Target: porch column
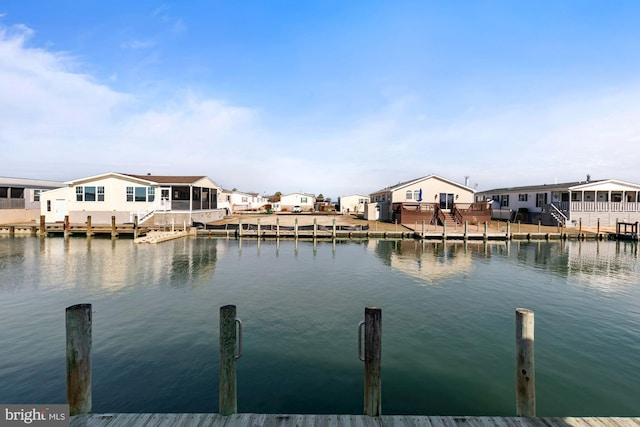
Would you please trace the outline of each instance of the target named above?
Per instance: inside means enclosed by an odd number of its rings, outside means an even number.
[[[189,186],[190,190],[189,205],[189,211],[192,212],[193,208],[193,186],[191,185]]]

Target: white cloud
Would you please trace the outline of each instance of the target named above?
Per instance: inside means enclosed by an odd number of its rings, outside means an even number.
[[[468,174],[480,189],[507,186],[580,180],[590,173],[594,179],[613,178],[640,183],[638,171],[640,138],[640,84],[517,105],[477,106],[456,117],[442,118],[436,105],[426,105],[417,95],[394,97],[376,111],[338,128],[336,119],[326,115],[297,128],[283,127],[277,130],[263,119],[261,110],[238,105],[186,89],[153,87],[153,93],[122,93],[88,75],[70,54],[28,46],[34,32],[26,26],[0,27],[0,149],[4,155],[2,175],[67,180],[110,171],[165,174],[206,174],[225,187],[264,193],[302,191],[333,197],[351,193],[369,193],[385,186],[435,172],[460,183]]]

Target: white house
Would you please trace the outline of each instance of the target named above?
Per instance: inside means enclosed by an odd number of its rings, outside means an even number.
[[[173,222],[177,224],[197,222],[208,222],[220,219],[225,215],[217,206],[220,187],[206,176],[162,176],[108,173],[100,175],[84,178],[67,182],[65,187],[42,193],[40,199],[41,214],[45,216],[45,221],[50,222],[63,221],[67,214],[71,223],[82,223],[87,221],[87,216],[92,216],[92,224],[109,224],[113,215],[117,223],[132,222],[137,215],[139,223],[156,224],[161,225]]]
[[[539,220],[546,225],[561,223],[567,226],[577,226],[581,223],[586,226],[594,226],[599,223],[603,226],[615,226],[616,220],[623,222],[633,222],[640,221],[640,184],[630,183],[613,179],[593,180],[588,176],[586,181],[502,188],[478,192],[475,198],[494,201],[494,216],[502,215],[503,219],[518,220],[535,223]]]
[[[40,197],[43,192],[66,186],[63,182],[43,180],[0,177],[0,224],[5,223],[11,223],[34,222],[40,217]]]
[[[356,194],[339,196],[339,208],[340,212],[347,213],[364,213],[366,204],[370,202],[370,197],[367,195]]]
[[[474,189],[464,184],[455,182],[436,175],[429,175],[419,178],[387,187],[370,194],[370,202],[367,206],[365,213],[365,218],[386,221],[392,221],[396,220],[397,209],[394,213],[394,203],[398,207],[407,206],[414,206],[418,209],[432,211],[436,208],[445,212],[451,212],[456,205],[461,209],[468,209],[474,202]]]
[[[218,206],[221,209],[226,209],[228,213],[233,213],[247,211],[261,211],[266,204],[268,204],[268,198],[257,193],[242,192],[235,190],[222,190]]]
[[[274,205],[274,210],[281,211],[293,211],[295,206],[299,206],[302,212],[310,212],[314,210],[314,206],[316,202],[316,198],[313,194],[299,193],[289,193],[291,194],[282,195],[279,202]]]

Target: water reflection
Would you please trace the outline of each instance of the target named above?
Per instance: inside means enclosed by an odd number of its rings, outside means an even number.
[[[391,241],[378,241],[369,241],[367,247],[377,255],[385,264],[406,274],[419,279],[427,285],[439,285],[444,278],[462,274],[467,274],[473,269],[473,253],[485,253],[485,247],[482,243],[478,244],[440,242],[410,241],[405,240]]]
[[[383,263],[408,275],[420,279],[425,285],[439,285],[445,278],[468,274],[474,269],[474,261],[496,257],[504,258],[537,269],[541,269],[565,277],[571,277],[603,290],[614,290],[618,287],[636,285],[639,268],[637,243],[631,242],[591,242],[577,241],[484,243],[478,242],[447,242],[370,240],[366,245]]]

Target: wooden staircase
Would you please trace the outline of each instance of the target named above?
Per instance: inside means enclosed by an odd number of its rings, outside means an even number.
[[[445,217],[446,228],[455,228],[457,224],[456,218],[455,217],[453,211],[444,212],[443,210]]]

